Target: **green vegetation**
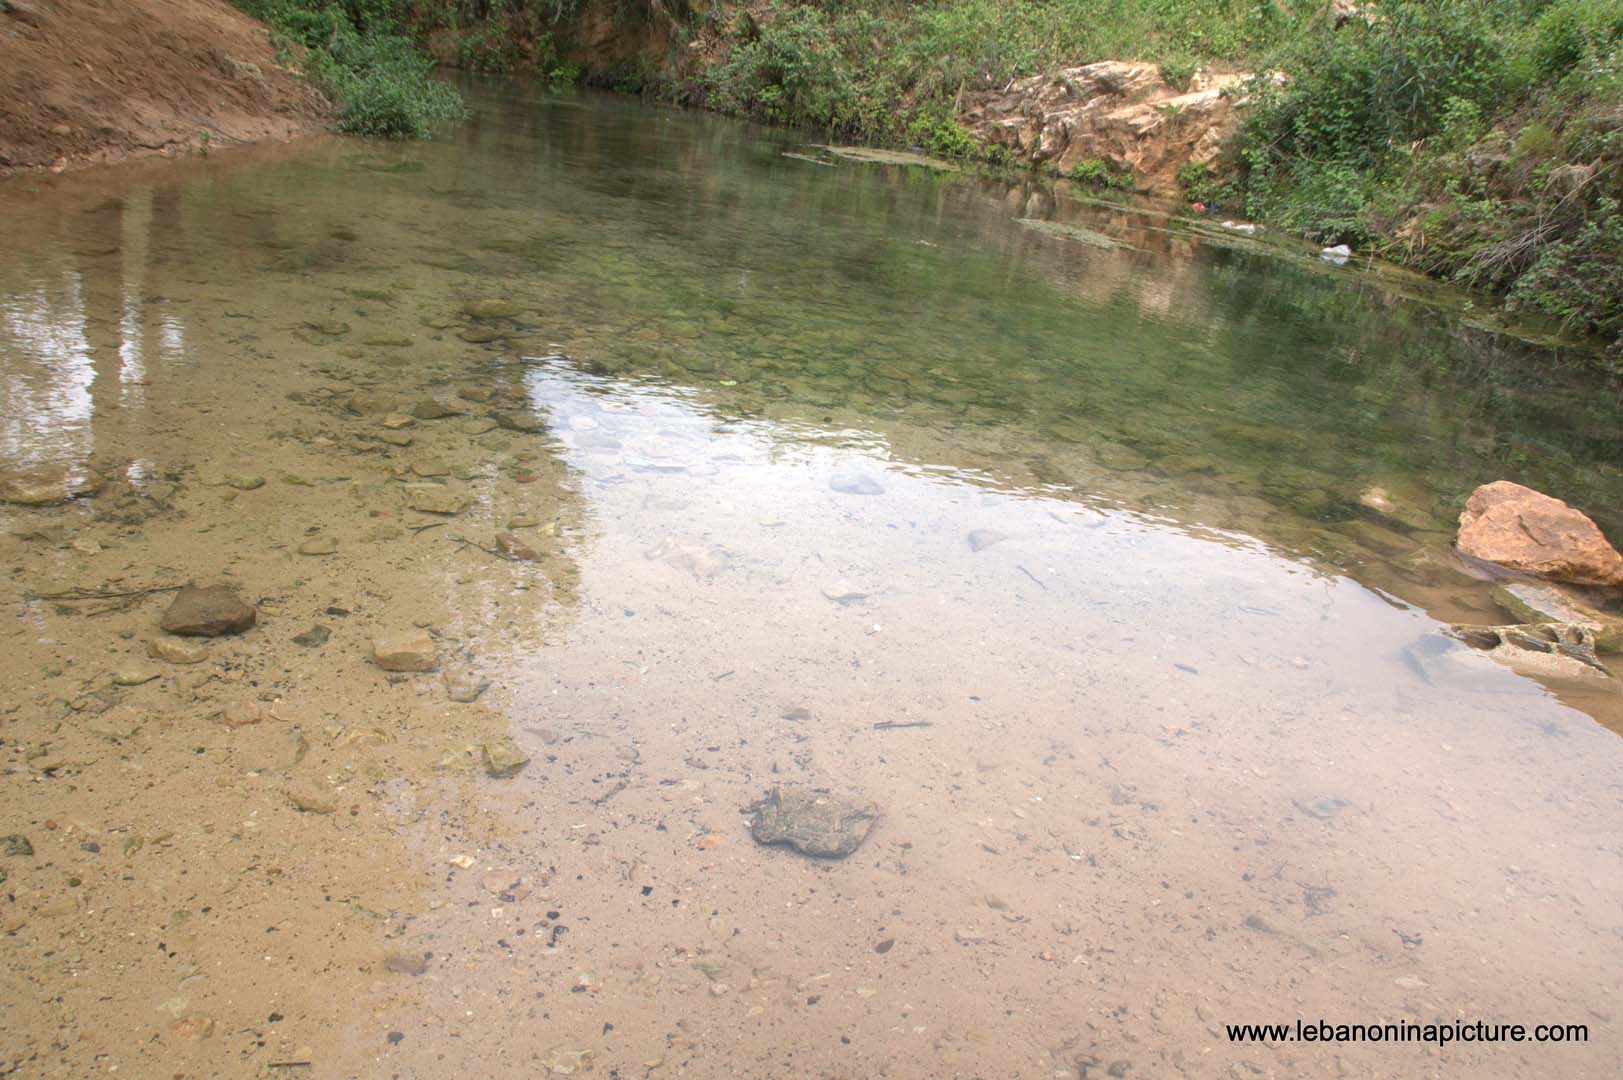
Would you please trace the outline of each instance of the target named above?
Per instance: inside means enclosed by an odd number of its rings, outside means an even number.
[[[1130,173],[1117,171],[1107,162],[1101,159],[1084,159],[1073,166],[1069,174],[1070,179],[1088,187],[1131,191],[1133,187],[1133,178]]]
[[[1600,333],[1623,349],[1623,7],[1617,0],[1381,0],[1337,7],[1318,0],[958,0],[913,4],[874,0],[851,3],[772,0],[750,6],[748,16],[696,15],[693,33],[720,38],[726,47],[717,61],[678,77],[670,92],[720,110],[877,141],[906,141],[963,157],[978,153],[962,139],[919,136],[951,121],[958,94],[1055,67],[1115,57],[1155,61],[1169,85],[1187,87],[1200,66],[1286,72],[1286,78],[1261,77],[1249,88],[1255,108],[1216,172],[1187,170],[1178,178],[1190,200],[1221,201],[1284,230],[1325,243],[1345,242],[1456,281],[1498,292],[1508,303],[1558,315],[1576,331]],[[1072,178],[1095,188],[1122,183],[1101,161],[1083,161]]]
[[[240,0],[304,53],[310,77],[340,100],[345,131],[420,136],[461,108],[448,90],[428,79],[429,62],[408,46],[409,35],[477,70],[588,81],[854,140],[916,146],[942,156],[1004,160],[1002,148],[980,146],[956,118],[961,94],[1053,68],[1111,58],[1154,61],[1169,85],[1187,87],[1201,67],[1283,72],[1254,81],[1248,121],[1214,171],[1192,166],[1178,175],[1188,199],[1220,204],[1324,244],[1344,242],[1563,318],[1574,328],[1623,342],[1623,5],[1616,0],[1374,0],[1353,5],[1314,0],[696,0]],[[1102,161],[1083,161],[1072,178],[1093,188],[1131,185]]]
[[[1623,6],[1613,0],[1386,0],[1366,15],[1301,35],[1274,62],[1293,76],[1284,85],[1258,86],[1259,103],[1233,149],[1234,188],[1250,214],[1317,240],[1363,245],[1434,274],[1502,293],[1514,304],[1561,316],[1577,330],[1599,333],[1623,347]]]
[[[464,111],[460,96],[452,86],[431,79],[432,61],[417,50],[406,35],[402,17],[410,6],[409,0],[237,0],[240,7],[271,25],[280,58],[297,60],[312,83],[339,104],[338,127],[351,134],[427,138],[435,126],[461,118]]]
[[[1168,82],[1187,86],[1199,63],[1250,64],[1290,37],[1309,12],[1323,6],[1315,0],[966,0],[910,4],[892,0],[860,0],[846,3],[769,0],[733,16],[719,3],[696,13],[688,33],[722,41],[725,53],[717,63],[679,75],[667,89],[685,99],[724,111],[787,124],[825,129],[842,137],[896,142],[907,138],[919,120],[951,115],[959,91],[998,85],[1057,66],[1120,57],[1158,61]]]

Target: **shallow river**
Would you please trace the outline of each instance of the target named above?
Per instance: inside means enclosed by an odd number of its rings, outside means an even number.
[[[1623,710],[1610,678],[1524,679],[1444,634],[1449,624],[1512,622],[1449,549],[1460,504],[1477,483],[1511,478],[1568,500],[1623,536],[1623,408],[1581,362],[1474,329],[1466,306],[1408,278],[1255,247],[1216,228],[981,177],[833,157],[787,134],[617,100],[480,89],[473,124],[429,145],[327,140],[0,188],[0,467],[68,470],[87,496],[48,509],[1,505],[0,804],[0,847],[0,1074],[25,1076],[608,1077],[1615,1077],[1623,948]],[[753,841],[744,808],[781,783],[877,803],[879,822],[855,854],[832,861]],[[1230,1041],[1226,1024],[1586,1024],[1588,1042],[1451,1044]],[[257,626],[184,664],[148,652],[172,586],[229,583],[260,610]],[[438,672],[390,674],[369,661],[372,638],[419,628],[436,640]],[[507,736],[531,761],[514,777],[489,776],[483,751]]]

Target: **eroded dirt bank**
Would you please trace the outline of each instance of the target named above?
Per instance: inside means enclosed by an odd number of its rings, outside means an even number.
[[[219,0],[0,0],[0,174],[26,170],[54,170],[154,153],[171,154],[206,147],[294,137],[320,130],[330,109],[324,98],[294,73],[277,65],[266,27]]]

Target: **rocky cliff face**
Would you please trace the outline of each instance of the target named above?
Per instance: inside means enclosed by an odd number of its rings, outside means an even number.
[[[965,93],[958,120],[982,143],[1004,147],[1014,159],[1037,165],[1048,165],[1066,173],[1081,161],[1101,160],[1115,173],[1130,174],[1138,191],[1159,194],[1176,194],[1178,168],[1189,162],[1208,162],[1216,156],[1224,139],[1238,126],[1246,103],[1243,86],[1250,75],[1196,73],[1186,91],[1168,85],[1154,64],[1121,61],[1104,61],[1014,81],[1002,90]]]

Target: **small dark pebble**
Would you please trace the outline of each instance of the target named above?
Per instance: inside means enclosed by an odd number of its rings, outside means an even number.
[[[286,1018],[282,1014],[273,1012],[268,1015],[267,1022],[270,1023],[279,1023]]]
[[[889,952],[896,942],[892,937],[879,942],[874,946],[874,951],[879,954],[884,954]]]
[[[815,1006],[820,1000],[820,995],[814,995],[807,998],[806,1003],[809,1006]]]
[[[79,887],[82,883],[81,879],[76,876],[67,878],[67,885],[71,888]]]
[[[546,919],[551,920],[557,920],[560,916],[560,912],[556,910],[548,910],[545,915]]]
[[[398,1045],[405,1037],[403,1032],[397,1031],[392,1031],[387,1034],[387,1042],[391,1045]]]
[[[80,844],[80,850],[92,853],[99,853],[101,849],[99,844],[93,841]]]
[[[646,896],[650,895],[653,891],[653,886],[641,886],[641,895]]]

